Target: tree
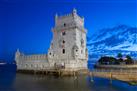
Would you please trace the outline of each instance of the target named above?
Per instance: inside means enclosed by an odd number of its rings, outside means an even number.
[[[125,59],[126,63],[127,64],[132,64],[133,63],[133,59],[128,55],[126,55],[126,61]]]
[[[124,56],[120,53],[119,52],[117,56],[119,59],[123,57]]]
[[[117,59],[116,58],[104,56],[105,57],[101,57],[98,61],[99,64],[110,65],[114,65],[117,61]]]
[[[128,55],[126,55],[126,57],[128,60],[132,60],[132,58]]]
[[[119,64],[123,64],[124,63],[125,65],[125,62],[122,57],[124,56],[120,53],[119,52],[117,56],[118,58],[117,62],[118,60],[119,62]]]

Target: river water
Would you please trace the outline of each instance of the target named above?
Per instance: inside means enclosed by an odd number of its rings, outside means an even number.
[[[25,74],[17,73],[16,75],[15,68],[13,67],[9,67],[10,66],[6,67],[0,67],[0,91],[137,91],[137,86],[132,86],[126,83],[125,83],[118,81],[113,80],[111,84],[110,81],[111,80],[99,78],[93,78],[94,80],[94,82],[93,82],[91,77],[87,76],[81,75],[76,78],[77,77],[63,77],[47,76],[39,75]],[[8,68],[8,70],[6,69]]]

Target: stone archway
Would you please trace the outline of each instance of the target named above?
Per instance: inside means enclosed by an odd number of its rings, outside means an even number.
[[[74,58],[75,60],[77,58],[79,49],[77,45],[74,45],[72,49],[72,55]]]

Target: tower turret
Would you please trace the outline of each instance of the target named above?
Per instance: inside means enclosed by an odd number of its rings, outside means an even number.
[[[72,9],[74,10],[69,14],[65,14],[67,15],[61,16],[55,15],[55,25],[53,29],[54,36],[49,50],[48,52],[49,56],[49,62],[54,62],[54,64],[65,64],[65,68],[79,68],[86,69],[87,67],[87,56],[86,39],[86,30],[84,26],[84,18],[82,18],[77,14],[77,10],[76,9]]]
[[[77,11],[74,7],[73,12],[73,14],[77,14]]]

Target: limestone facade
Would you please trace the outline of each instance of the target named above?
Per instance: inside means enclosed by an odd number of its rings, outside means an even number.
[[[15,58],[17,64],[17,68],[20,69],[26,69],[39,70],[54,69],[58,67],[62,67],[62,69],[71,69],[76,70],[83,69],[87,69],[87,65],[88,55],[86,44],[86,35],[87,31],[84,27],[84,18],[82,18],[78,15],[76,10],[74,9],[72,12],[72,13],[62,16],[58,16],[56,13],[55,20],[55,25],[53,29],[52,27],[53,37],[50,46],[49,51],[48,49],[48,54],[32,55],[25,55],[18,50],[17,50]]]

